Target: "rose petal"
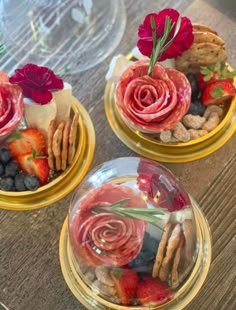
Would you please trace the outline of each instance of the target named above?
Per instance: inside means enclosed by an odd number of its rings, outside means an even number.
[[[49,91],[47,91],[43,92],[32,89],[31,92],[31,96],[30,98],[36,102],[42,105],[49,103],[52,99],[52,93]]]
[[[22,87],[25,96],[32,99],[36,102],[40,104],[45,104],[51,101],[52,97],[50,90],[63,89],[64,85],[63,80],[55,75],[53,71],[46,67],[40,66],[33,64],[27,64],[22,68],[16,70],[14,75],[10,79],[10,83],[17,84]]]

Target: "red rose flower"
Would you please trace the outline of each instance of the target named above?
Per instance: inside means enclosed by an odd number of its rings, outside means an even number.
[[[172,38],[174,34],[177,21],[180,15],[176,10],[172,9],[164,9],[157,14],[155,13],[148,14],[145,18],[143,23],[140,25],[138,33],[139,39],[137,45],[141,53],[146,56],[151,57],[152,52],[153,48],[152,31],[151,22],[151,17],[153,17],[155,21],[156,27],[156,31],[157,39],[159,39],[163,36],[165,27],[166,17],[170,17],[172,24],[175,23],[175,25],[169,35],[165,42],[169,42]],[[186,17],[182,17],[179,31],[171,45],[161,54],[158,60],[161,61],[179,56],[192,45],[193,41],[192,25],[190,20]]]
[[[51,101],[52,97],[51,90],[63,89],[63,83],[62,79],[56,76],[53,71],[45,67],[38,66],[34,64],[27,64],[23,68],[15,70],[15,75],[11,76],[9,80],[12,84],[17,84],[23,89],[23,93],[25,97],[30,98],[36,102],[40,104],[46,104]]]

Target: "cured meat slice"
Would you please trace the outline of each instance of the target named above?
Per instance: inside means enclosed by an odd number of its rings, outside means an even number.
[[[191,87],[189,87],[189,82],[186,76],[180,72],[176,70],[170,68],[166,68],[166,71],[169,77],[175,85],[179,96],[179,102],[185,106],[185,114],[188,110],[190,105],[191,99]]]
[[[3,136],[11,132],[17,126],[21,119],[23,112],[23,97],[21,88],[19,86],[8,83],[0,83],[0,135]]]
[[[137,256],[142,247],[146,223],[142,221],[130,219],[113,214],[109,212],[109,205],[117,201],[128,197],[129,199],[124,207],[139,207],[143,208],[147,207],[145,202],[138,193],[134,192],[131,188],[124,186],[112,184],[105,184],[94,190],[87,195],[85,199],[81,201],[79,211],[75,214],[70,227],[70,232],[71,242],[75,253],[78,259],[88,266],[96,266],[104,264],[112,266],[122,266],[127,264]],[[104,211],[102,213],[94,214],[92,209],[101,206],[105,209],[107,208],[108,212]]]
[[[168,69],[158,64],[154,66],[152,74],[148,77],[147,73],[149,62],[146,60],[136,62],[127,69],[125,71],[120,78],[120,80],[116,87],[115,96],[116,103],[118,110],[126,123],[132,127],[148,133],[155,133],[173,128],[181,119],[188,109],[191,101],[191,87],[187,79],[184,74],[174,69]]]

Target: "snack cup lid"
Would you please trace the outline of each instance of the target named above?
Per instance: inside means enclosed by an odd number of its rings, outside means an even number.
[[[80,185],[75,192],[71,203],[69,215],[69,237],[75,270],[93,295],[117,306],[156,306],[163,305],[175,298],[176,294],[185,284],[195,265],[199,248],[199,241],[192,201],[188,194],[180,183],[168,169],[158,163],[142,158],[119,158],[105,163],[94,169]]]

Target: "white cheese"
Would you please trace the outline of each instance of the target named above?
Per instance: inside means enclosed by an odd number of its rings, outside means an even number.
[[[70,84],[66,83],[64,83],[64,88],[61,90],[60,90],[53,92],[53,97],[56,103],[57,111],[56,119],[58,123],[59,122],[62,120],[68,120],[70,117],[72,101],[73,100],[72,93],[72,87]]]
[[[54,99],[53,98],[50,102],[44,105],[37,104],[34,102],[28,100],[24,100],[24,116],[27,126],[31,128],[36,128],[41,132],[43,133],[46,138],[47,136],[49,125],[51,121],[52,120],[56,118],[57,110],[56,103]]]
[[[107,72],[105,77],[107,81],[110,81],[116,83],[118,82],[121,75],[132,63],[133,65],[133,61],[129,61],[125,56],[121,55],[117,55],[113,57],[109,65],[109,68]]]

